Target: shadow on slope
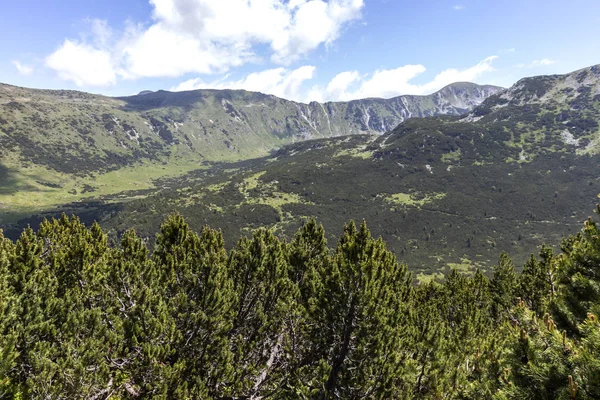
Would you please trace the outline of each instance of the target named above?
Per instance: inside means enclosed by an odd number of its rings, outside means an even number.
[[[117,218],[123,207],[123,203],[106,203],[102,201],[93,200],[84,202],[70,203],[47,212],[42,212],[37,214],[22,216],[23,218],[12,216],[18,221],[0,227],[3,231],[4,236],[13,240],[17,239],[25,228],[29,226],[35,230],[39,230],[39,225],[46,219],[59,218],[63,213],[69,215],[77,215],[86,226],[90,226],[95,222],[101,222],[106,219]]]
[[[19,175],[16,171],[12,170],[4,165],[0,163],[0,195],[7,195],[15,193],[18,191],[28,191],[37,190],[36,188],[30,185],[24,185],[22,181],[19,179]]]

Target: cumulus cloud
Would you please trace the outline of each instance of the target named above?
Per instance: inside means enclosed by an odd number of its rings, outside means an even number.
[[[352,94],[348,93],[349,88],[361,80],[361,76],[358,71],[347,71],[338,74],[329,82],[324,92],[317,87],[313,87],[307,96],[311,100],[319,101],[334,100],[345,100],[351,98]]]
[[[519,68],[533,68],[545,66],[548,66],[556,63],[556,61],[551,59],[546,58],[539,60],[535,60],[530,63],[526,64],[525,63],[517,64],[516,67]]]
[[[147,77],[177,77],[189,73],[209,74],[217,72],[222,72],[233,66],[238,66],[243,64],[249,56],[247,49],[242,48],[237,52],[210,42],[199,42],[191,36],[168,29],[160,25],[154,25],[144,32],[130,44],[126,45],[123,51],[123,68],[120,74],[125,78],[133,79]]]
[[[116,73],[111,58],[111,54],[107,51],[101,50],[85,43],[74,41],[67,39],[56,51],[46,58],[45,62],[48,67],[56,71],[60,79],[73,81],[78,86],[108,86],[116,82]]]
[[[274,36],[271,42],[271,46],[274,51],[272,61],[285,64],[295,60],[315,49],[320,45],[324,43],[328,45],[335,41],[340,35],[342,27],[348,22],[358,19],[363,5],[363,0],[331,0],[327,3],[319,0],[311,1],[295,1],[293,14],[289,24],[281,35]]]
[[[313,66],[303,66],[292,71],[282,67],[249,74],[243,79],[236,81],[220,81],[206,82],[199,78],[191,79],[183,82],[175,87],[171,88],[172,91],[179,91],[212,88],[210,89],[241,89],[265,93],[288,99],[300,101],[305,100],[301,91],[301,87],[303,83],[313,78],[316,68]]]
[[[34,67],[29,65],[23,64],[21,62],[14,60],[16,61],[12,61],[12,63],[16,68],[21,75],[26,76],[30,76],[34,71]]]
[[[431,81],[420,85],[411,83],[412,80],[426,71],[425,65],[409,65],[387,70],[378,70],[371,74],[361,75],[356,71],[343,72],[334,77],[326,87],[314,86],[309,93],[310,99],[321,101],[337,100],[344,101],[361,98],[374,97],[388,98],[406,94],[423,95],[432,93],[454,82],[469,81],[475,81],[484,73],[494,71],[492,63],[498,56],[490,56],[473,66],[462,70],[452,68],[444,70],[435,76]]]
[[[171,91],[179,91],[201,89],[242,89],[276,95],[283,98],[304,102],[317,101],[346,101],[356,99],[372,97],[389,98],[405,94],[419,95],[430,94],[452,83],[464,81],[475,81],[487,72],[495,71],[491,64],[498,56],[491,56],[466,69],[447,69],[441,72],[428,82],[420,85],[410,82],[427,70],[423,65],[408,65],[388,70],[378,70],[369,74],[362,74],[357,71],[347,71],[339,73],[324,86],[314,85],[306,90],[304,86],[315,77],[316,67],[307,65],[293,70],[282,67],[252,73],[239,80],[229,80],[227,75],[223,80],[206,81],[200,78],[189,79],[172,88]]]
[[[348,24],[361,18],[365,0],[263,0],[259,1],[237,0],[149,0],[153,10],[151,24],[147,26],[133,25],[119,35],[115,35],[111,28],[103,21],[90,20],[92,37],[81,40],[67,39],[57,51],[48,57],[47,65],[58,72],[63,79],[69,79],[81,85],[102,86],[107,82],[115,82],[108,77],[119,76],[128,79],[151,77],[175,77],[190,73],[207,74],[224,72],[231,68],[266,57],[276,64],[287,65],[303,57],[321,46],[328,46],[338,38]],[[81,68],[86,68],[85,63],[69,58],[77,55],[103,59],[103,79],[93,77]]]
[[[465,7],[465,6],[461,4],[457,4],[453,6],[453,9],[457,11],[463,10]]]

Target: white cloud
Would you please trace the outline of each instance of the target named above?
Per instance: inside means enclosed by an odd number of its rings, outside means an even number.
[[[361,80],[361,77],[358,71],[347,71],[338,74],[328,84],[325,92],[326,98],[323,95],[318,89],[313,89],[309,95],[311,96],[311,100],[323,101],[329,99],[347,100],[352,96],[348,92],[350,87]]]
[[[301,91],[301,87],[303,83],[313,78],[316,68],[313,66],[303,66],[292,71],[282,67],[249,74],[243,79],[236,81],[224,81],[204,82],[201,78],[191,79],[183,82],[170,90],[177,91],[201,89],[209,88],[214,89],[241,89],[271,94],[288,99],[300,101],[304,100]]]
[[[492,64],[493,61],[499,57],[495,56],[490,56],[473,66],[463,70],[453,69],[448,69],[443,71],[436,76],[434,80],[424,85],[420,86],[422,94],[427,94],[438,90],[449,84],[456,82],[474,81],[485,73],[494,71]]]
[[[363,81],[357,93],[350,96],[367,97],[392,97],[402,93],[406,93],[420,91],[416,86],[409,83],[409,81],[427,70],[423,65],[407,65],[391,70],[378,70],[368,79]]]
[[[189,35],[166,29],[161,25],[154,25],[147,30],[132,42],[124,47],[123,54],[124,64],[120,74],[124,77],[132,79],[144,77],[175,77],[190,73],[210,74],[216,72],[221,72],[232,66],[238,66],[244,63],[249,57],[247,49],[241,49],[237,52],[221,47],[210,42],[200,43]]]
[[[548,66],[556,63],[556,60],[548,59],[549,58],[545,58],[540,60],[535,60],[530,63],[526,64],[525,63],[517,64],[516,67],[519,68],[533,68],[545,66]]]
[[[532,65],[541,65],[545,66],[554,64],[557,61],[549,59],[545,59],[533,61]]]
[[[105,48],[109,46],[112,42],[115,34],[111,27],[109,26],[107,21],[98,19],[89,19],[85,21],[90,25],[90,29],[92,34],[92,39],[96,46],[101,48]]]
[[[72,81],[78,86],[108,86],[116,82],[116,76],[113,64],[111,60],[111,54],[107,51],[98,49],[85,43],[73,41],[67,39],[56,51],[46,58],[45,62],[48,67],[54,69],[58,74],[59,78]]]
[[[458,5],[454,5],[453,8],[454,10],[459,11],[465,9],[465,6],[461,4],[456,4]]]
[[[276,64],[288,65],[320,47],[329,45],[339,38],[344,28],[350,23],[361,18],[365,0],[149,0],[153,8],[152,16],[153,22],[148,26],[131,26],[118,36],[105,21],[89,20],[92,37],[77,41],[69,39],[54,53],[48,57],[47,65],[56,70],[62,78],[74,81],[79,85],[101,86],[115,81],[112,77],[117,75],[127,79],[150,77],[175,77],[190,73],[207,74],[224,72],[230,68],[266,57]],[[98,62],[100,57],[102,53],[102,78],[95,78],[86,71],[87,64],[71,57],[84,55],[89,59],[93,55]]]
[[[26,76],[30,76],[34,71],[34,67],[29,65],[23,64],[21,62],[14,60],[16,61],[12,61],[12,63],[16,68],[21,75]]]
[[[411,83],[412,80],[426,71],[424,65],[408,65],[389,70],[378,70],[371,74],[362,76],[356,71],[342,72],[332,79],[325,89],[315,85],[309,93],[310,99],[315,99],[320,101],[331,100],[338,100],[345,101],[353,99],[372,97],[379,97],[388,98],[406,94],[423,95],[432,93],[452,83],[464,81],[475,82],[483,73],[494,71],[492,63],[498,56],[491,56],[471,67],[462,70],[454,69],[448,69],[441,72],[430,81],[420,85]]]
[[[275,36],[271,42],[271,46],[275,53],[271,57],[274,62],[286,64],[297,59],[315,49],[322,44],[330,45],[338,38],[344,25],[349,22],[360,18],[364,0],[331,0],[327,3],[320,0],[297,1],[289,24],[282,34]]]
[[[422,65],[408,65],[388,70],[378,70],[371,74],[361,74],[357,71],[346,71],[338,74],[325,86],[314,85],[306,91],[303,86],[314,78],[316,71],[315,66],[305,66],[292,70],[281,67],[252,73],[239,80],[228,80],[228,76],[221,80],[208,82],[198,78],[187,80],[172,88],[172,91],[203,89],[242,89],[270,94],[287,99],[304,102],[315,101],[343,101],[371,97],[389,98],[405,94],[422,95],[432,93],[452,83],[464,81],[475,81],[485,73],[493,71],[492,63],[498,56],[492,56],[485,59],[471,67],[462,70],[454,69],[447,69],[439,73],[430,81],[421,85],[410,83],[413,79],[424,73],[427,69]]]

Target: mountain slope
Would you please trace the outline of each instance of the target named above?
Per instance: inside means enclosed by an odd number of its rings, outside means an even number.
[[[359,100],[346,103],[318,103],[302,104],[259,93],[228,90],[202,90],[174,93],[162,91],[145,93],[135,96],[120,98],[111,98],[70,91],[31,90],[0,84],[0,143],[3,149],[2,158],[7,157],[8,152],[19,154],[21,159],[64,172],[90,172],[114,169],[145,159],[152,161],[164,160],[171,156],[213,161],[240,159],[264,155],[271,149],[300,140],[360,133],[382,133],[393,128],[407,118],[444,114],[458,114],[469,110],[501,88],[469,84],[458,84],[449,86],[430,96],[404,96],[388,100],[378,99]]]
[[[354,136],[308,141],[285,147],[270,157],[194,172],[183,178],[160,181],[161,191],[142,200],[97,209],[94,217],[103,219],[103,224],[117,233],[128,226],[136,226],[143,235],[152,236],[165,213],[178,210],[196,227],[206,223],[223,229],[229,237],[263,225],[272,226],[283,234],[292,234],[304,218],[316,216],[334,236],[345,221],[365,218],[376,235],[382,235],[392,249],[425,279],[441,276],[449,266],[470,270],[487,267],[496,261],[501,250],[509,251],[520,264],[542,242],[557,242],[558,238],[576,231],[591,209],[600,190],[597,148],[600,116],[600,74],[597,66],[568,75],[525,79],[506,92],[493,95],[466,117],[441,117],[409,120],[383,136]]]
[[[406,118],[440,114],[455,114],[469,109],[500,88],[461,83],[449,86],[431,96],[406,96],[388,100],[368,99],[346,103],[302,104],[259,93],[228,90],[201,90],[175,93],[146,91],[137,96],[113,98],[72,91],[33,90],[0,84],[0,188],[0,221],[17,218],[14,214],[27,215],[50,209],[58,205],[94,197],[136,190],[155,188],[155,179],[163,177],[174,177],[199,168],[207,168],[210,162],[231,161],[263,156],[283,145],[308,139],[360,133],[377,133],[395,126]]]

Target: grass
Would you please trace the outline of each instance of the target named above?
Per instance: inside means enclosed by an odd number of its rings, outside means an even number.
[[[592,135],[590,135],[590,141],[586,147],[578,149],[576,151],[578,155],[588,155],[590,156],[600,154],[600,129]]]
[[[188,172],[202,168],[197,162],[183,159],[161,164],[146,162],[114,171],[84,176],[76,176],[56,171],[34,164],[17,168],[12,185],[0,193],[0,202],[5,210],[22,213],[22,212],[37,213],[60,205],[107,196],[118,197],[119,201],[140,196],[129,196],[124,192],[159,189],[156,185],[158,179],[177,177],[183,175]],[[13,166],[17,164],[14,159],[5,159],[7,166]]]
[[[477,269],[481,269],[485,270],[485,266],[478,262],[473,262],[468,256],[464,255],[460,258],[460,262],[456,263],[447,263],[447,266],[451,269],[457,270],[458,272],[469,275],[472,275]]]
[[[447,195],[444,193],[436,193],[430,194],[420,197],[415,194],[400,193],[397,193],[382,197],[384,201],[396,205],[400,205],[420,208],[422,206],[437,200],[443,199]]]
[[[246,200],[242,203],[238,204],[236,208],[240,208],[243,204],[252,205],[265,205],[271,207],[276,210],[279,215],[280,222],[287,220],[286,213],[283,212],[282,207],[291,204],[314,204],[307,201],[297,194],[285,192],[278,190],[277,181],[269,182],[263,182],[260,178],[266,174],[266,170],[251,175],[243,180],[243,182],[237,187]]]
[[[240,192],[246,197],[250,196],[249,195],[249,192],[255,189],[260,185],[260,181],[259,180],[266,172],[267,171],[263,171],[256,173],[244,179],[242,184],[239,187]]]
[[[353,157],[363,159],[371,159],[373,156],[374,152],[372,151],[368,151],[363,147],[357,147],[359,148],[345,149],[341,150],[335,153],[333,157],[337,158],[338,157],[344,157],[342,156]]]
[[[218,193],[222,191],[229,183],[230,182],[224,182],[217,184],[213,184],[206,187],[206,190],[213,193]]]
[[[289,204],[313,204],[306,201],[301,197],[297,194],[293,193],[286,193],[277,191],[273,191],[270,195],[265,196],[256,198],[252,198],[246,201],[245,204],[260,204],[267,205],[277,210],[282,215],[282,207]]]
[[[296,193],[286,192],[279,189],[276,181],[265,182],[261,179],[267,171],[259,171],[243,178],[235,187],[243,199],[238,203],[233,203],[227,199],[228,195],[222,192],[231,184],[230,180],[204,186],[200,185],[175,189],[178,195],[174,202],[180,207],[191,207],[200,205],[214,212],[222,214],[228,210],[232,212],[248,205],[262,205],[270,207],[277,212],[279,223],[285,223],[295,218],[290,212],[283,209],[285,206],[293,204],[314,205],[314,203],[306,200]],[[216,205],[215,200],[222,202]],[[283,230],[280,226],[276,229]]]
[[[444,274],[440,272],[428,273],[423,272],[419,272],[416,276],[416,280],[421,284],[426,284],[435,281],[443,280],[444,278]]]
[[[461,149],[457,149],[457,150],[446,153],[441,156],[441,161],[445,163],[457,162],[460,161],[462,152],[461,153]]]

